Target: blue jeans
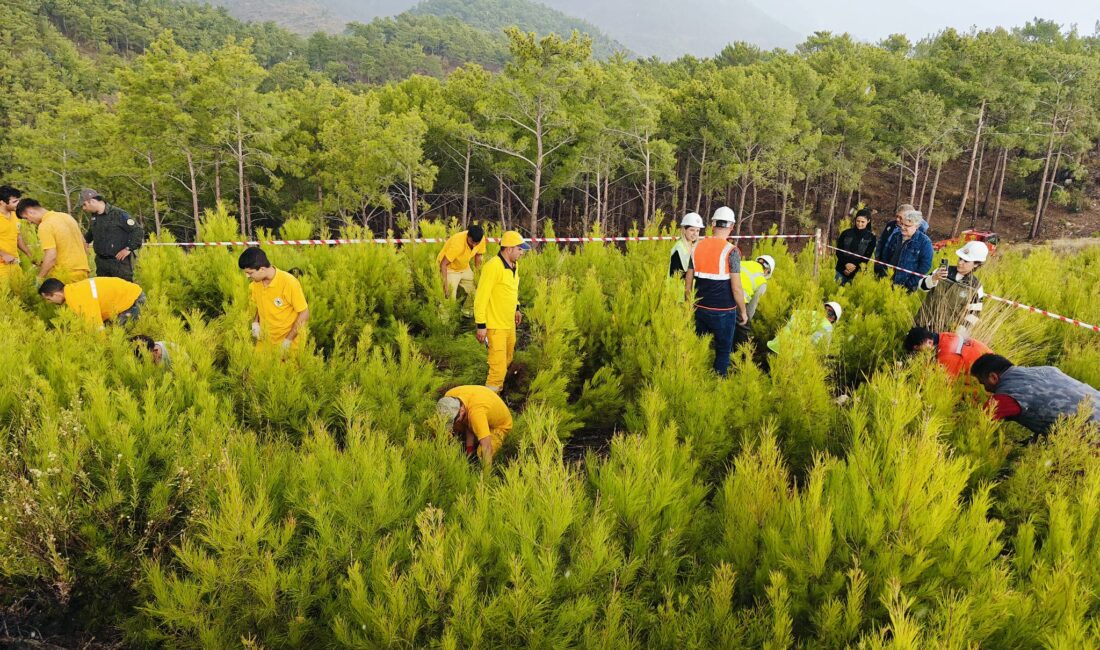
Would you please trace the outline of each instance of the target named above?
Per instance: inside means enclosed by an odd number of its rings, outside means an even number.
[[[727,376],[738,318],[738,310],[717,311],[695,308],[695,330],[698,335],[709,334],[713,335],[712,345],[715,355],[713,366],[715,371],[722,376]]]

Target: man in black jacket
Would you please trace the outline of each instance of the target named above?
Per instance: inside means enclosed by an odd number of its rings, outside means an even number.
[[[843,285],[851,281],[860,270],[865,261],[856,255],[870,258],[875,251],[877,239],[870,227],[870,218],[872,211],[867,208],[857,211],[854,222],[854,226],[842,232],[837,241],[837,260],[835,268],[836,272],[836,281]]]
[[[135,252],[141,247],[144,239],[143,229],[127,212],[116,206],[107,204],[99,193],[89,188],[80,192],[81,205],[84,211],[91,215],[91,221],[84,240],[93,245],[96,261],[96,275],[103,277],[117,277],[133,282]]]

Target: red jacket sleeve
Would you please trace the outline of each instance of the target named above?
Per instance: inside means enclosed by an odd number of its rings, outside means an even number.
[[[1022,413],[1022,409],[1019,403],[1013,398],[1007,395],[1001,394],[995,394],[990,398],[990,402],[993,406],[993,419],[998,420],[1015,417]]]

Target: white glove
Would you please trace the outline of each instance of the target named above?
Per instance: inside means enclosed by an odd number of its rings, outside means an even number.
[[[253,322],[251,326],[251,332],[254,339],[259,340],[261,337],[261,328],[259,322]]]
[[[292,343],[292,339],[284,339],[281,344],[281,347],[283,351],[287,350],[291,347]]]

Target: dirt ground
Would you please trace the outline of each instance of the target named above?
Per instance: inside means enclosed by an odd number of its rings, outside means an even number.
[[[1084,211],[1075,213],[1052,203],[1043,218],[1038,239],[1034,242],[1054,240],[1100,237],[1100,187],[1093,181],[1086,186],[1087,205]],[[930,224],[930,235],[934,241],[949,237],[962,196],[962,188],[966,175],[968,160],[961,160],[945,166],[942,173],[935,204],[929,214],[928,204],[917,207],[923,211]],[[1035,211],[1034,197],[1010,195],[1007,186],[995,230],[1005,242],[1027,242]],[[876,231],[880,229],[896,203],[897,189],[896,171],[882,171],[868,174],[861,189],[862,199],[871,207],[879,211],[874,220]],[[982,230],[989,230],[995,197],[991,195],[985,215],[974,216],[974,189],[972,185],[968,206],[961,223],[961,231],[973,227]],[[980,199],[985,200],[990,175],[984,171]],[[901,202],[908,201],[908,181],[903,187]]]

